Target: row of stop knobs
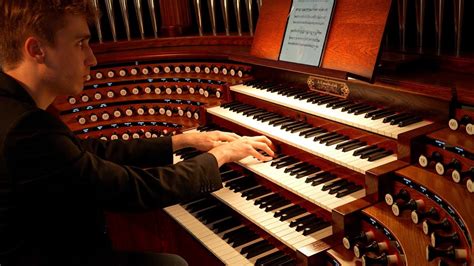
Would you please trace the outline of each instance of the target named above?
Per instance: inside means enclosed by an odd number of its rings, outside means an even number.
[[[467,115],[462,116],[459,120],[455,118],[451,118],[448,123],[449,128],[454,131],[455,131],[461,128],[462,127],[464,127],[464,129],[468,135],[474,135],[474,123],[473,119],[469,116]]]
[[[153,94],[157,95],[164,94],[168,95],[175,94],[179,95],[188,93],[189,94],[197,94],[202,95],[207,98],[210,97],[221,98],[223,95],[220,89],[208,86],[205,88],[203,87],[186,85],[182,86],[178,86],[174,85],[170,86],[160,86],[148,85],[143,88],[139,86],[136,86],[131,89],[125,87],[119,90],[118,94],[122,97],[133,95],[142,95]],[[118,96],[114,90],[108,90],[105,94],[105,96],[103,92],[95,92],[93,96],[93,100],[100,101],[106,99],[112,99],[118,97]],[[81,103],[87,103],[92,101],[91,97],[86,94],[80,96]],[[69,104],[74,105],[78,103],[78,98],[72,96],[68,98]]]
[[[87,118],[81,115],[77,116],[77,121],[80,125],[84,125],[90,122],[95,122],[99,121],[99,118],[105,121],[112,119],[112,115],[115,118],[120,118],[124,116],[131,117],[137,115],[141,116],[150,115],[154,116],[157,115],[165,115],[169,117],[175,116],[186,117],[192,119],[199,120],[200,116],[199,109],[197,108],[191,108],[189,107],[184,109],[180,107],[172,107],[168,106],[162,107],[151,107],[144,106],[137,108],[129,107],[124,110],[119,108],[115,109],[111,115],[109,112],[105,111],[99,114],[94,113],[90,114]]]
[[[394,194],[387,193],[385,196],[385,203],[390,206],[393,213],[397,217],[401,215],[403,211],[412,211],[410,216],[413,223],[417,224],[422,223],[422,230],[424,234],[430,236],[430,241],[431,245],[428,245],[426,249],[426,259],[430,261],[438,257],[448,258],[455,260],[465,260],[467,257],[467,251],[464,249],[456,249],[455,247],[461,243],[461,237],[457,231],[453,230],[451,223],[447,218],[442,218],[438,210],[434,206],[425,211],[425,203],[423,199],[415,199],[411,197],[409,192],[405,189],[400,189],[398,193]]]
[[[387,241],[376,241],[374,232],[370,230],[368,231],[364,231],[349,235],[345,236],[342,241],[345,248],[349,250],[352,249],[356,257],[362,259],[362,265],[399,265],[402,260],[399,255],[393,254],[387,254],[391,244]]]
[[[134,67],[129,69],[123,68],[118,70],[98,71],[91,75],[87,75],[87,82],[93,78],[99,80],[106,78],[124,77],[128,76],[149,75],[164,73],[167,74],[174,73],[178,74],[183,73],[194,73],[199,74],[203,73],[208,74],[220,74],[234,76],[243,77],[244,73],[244,69],[240,67],[234,68],[235,67],[228,68],[224,66],[210,65],[211,66],[201,65],[179,65],[177,66],[170,65],[166,66],[156,66]]]
[[[447,164],[443,164],[443,155],[439,152],[435,151],[430,155],[419,155],[418,162],[421,167],[429,169],[434,168],[437,174],[442,175],[446,174],[450,175],[453,181],[457,183],[466,184],[467,189],[470,193],[474,193],[474,167],[471,167],[465,171],[462,171],[462,165],[460,161],[454,158]]]
[[[175,131],[161,130],[153,130],[149,131],[142,129],[141,129],[137,131],[127,130],[121,133],[115,132],[113,132],[110,136],[104,135],[106,134],[101,134],[98,138],[105,141],[112,140],[120,140],[118,139],[126,140],[144,138],[150,139],[151,138],[156,138],[160,137],[165,136],[175,135],[177,133]]]

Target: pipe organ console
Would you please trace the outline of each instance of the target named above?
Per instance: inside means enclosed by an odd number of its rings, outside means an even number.
[[[94,5],[103,14],[93,26],[93,49],[100,63],[90,71],[83,93],[57,99],[50,111],[56,114],[81,138],[96,138],[106,141],[121,141],[219,129],[245,135],[267,135],[278,147],[277,155],[269,163],[247,158],[220,168],[224,188],[203,197],[145,213],[108,213],[108,230],[116,249],[178,253],[193,265],[474,265],[473,235],[474,231],[474,96],[472,89],[474,68],[472,26],[474,4],[469,1],[337,0],[321,66],[314,67],[264,58],[260,54],[282,44],[276,34],[281,13],[289,8],[288,0],[267,1],[239,0],[120,1],[94,0]],[[199,152],[191,148],[175,152],[174,163],[196,156]],[[362,54],[358,59],[346,59],[355,54]],[[368,29],[369,42],[362,37]]]

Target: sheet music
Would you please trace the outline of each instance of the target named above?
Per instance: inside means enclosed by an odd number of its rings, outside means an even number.
[[[325,43],[328,29],[330,23],[335,0],[294,0],[291,8],[281,51],[280,52],[280,60],[285,61],[315,66],[319,66]]]

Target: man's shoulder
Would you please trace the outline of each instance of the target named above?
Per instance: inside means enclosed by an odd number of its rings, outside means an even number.
[[[5,138],[13,132],[21,132],[25,133],[30,132],[39,132],[47,130],[50,131],[67,131],[68,129],[62,122],[47,112],[30,105],[14,99],[0,97],[0,139]]]

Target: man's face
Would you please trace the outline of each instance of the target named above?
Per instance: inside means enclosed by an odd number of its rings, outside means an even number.
[[[89,45],[90,34],[87,22],[82,16],[72,15],[66,15],[65,20],[65,26],[56,33],[55,38],[55,44],[45,46],[45,64],[44,75],[46,88],[55,95],[76,95],[82,91],[86,77],[90,71],[90,67],[96,65],[97,62]]]

